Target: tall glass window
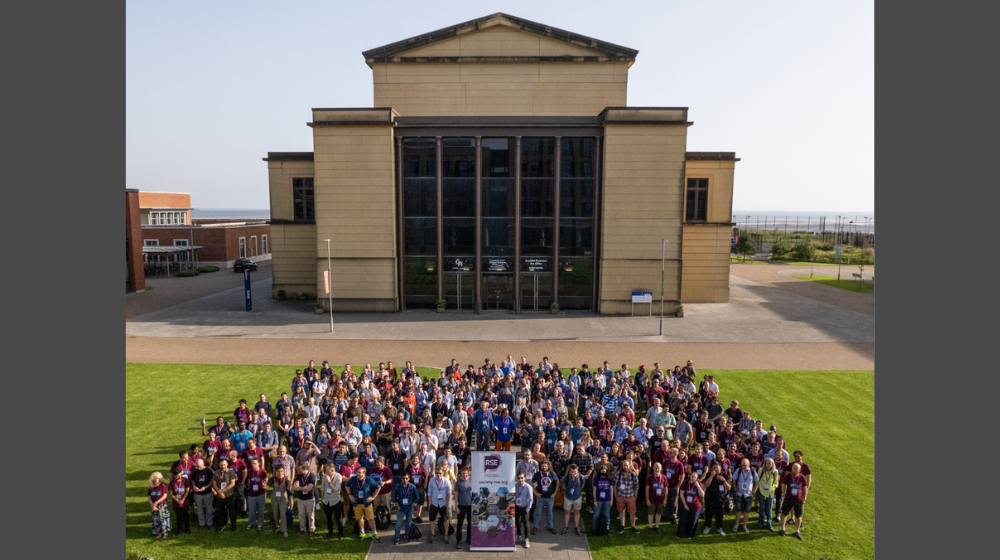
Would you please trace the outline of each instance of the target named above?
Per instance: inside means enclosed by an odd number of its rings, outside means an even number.
[[[522,138],[521,148],[521,222],[518,226],[521,228],[522,256],[553,256],[555,200],[555,138]]]
[[[591,309],[593,300],[595,171],[596,167],[596,142],[594,138],[561,138],[560,179],[560,229],[559,298],[561,306],[566,309]]]
[[[431,138],[407,138],[402,141],[403,177],[404,259],[404,287],[407,308],[433,307],[437,297],[437,278],[436,259],[437,251],[436,140]]]
[[[475,140],[471,138],[447,138],[442,140],[442,182],[443,200],[442,204],[443,228],[443,255],[448,256],[472,257],[475,253],[475,180],[476,166]]]
[[[516,194],[515,189],[515,155],[513,151],[515,144],[514,139],[504,138],[483,138],[482,143],[482,252],[483,256],[500,256],[514,258],[514,222]]]

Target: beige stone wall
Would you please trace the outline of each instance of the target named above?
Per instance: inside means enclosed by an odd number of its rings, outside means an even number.
[[[316,256],[316,226],[299,224],[272,224],[269,242],[272,255],[272,296],[276,298],[278,290],[284,290],[289,298],[297,297],[300,293],[306,293],[312,298],[317,294],[315,278],[317,273]]]
[[[686,168],[687,178],[709,178],[708,193],[708,200],[707,223],[731,222],[732,218],[733,184],[734,184],[735,161],[686,161]]]
[[[602,235],[603,242],[600,289],[600,309],[602,314],[627,314],[631,312],[631,292],[636,291],[650,291],[659,299],[661,280],[661,254],[662,240],[667,238],[666,258],[665,301],[674,302],[681,300],[680,263],[683,240],[681,217],[687,129],[686,125],[606,125],[605,139]]]
[[[729,303],[730,250],[732,227],[727,225],[701,224],[686,224],[684,228],[682,301],[686,303]]]
[[[598,115],[605,107],[626,105],[628,62],[470,62],[410,62],[373,64],[374,107],[391,107],[402,116],[545,116]],[[478,57],[599,56],[598,52],[498,25],[403,53],[401,57]]]
[[[293,197],[292,182],[293,178],[314,177],[313,162],[309,161],[269,161],[268,165],[271,220],[293,220],[294,216],[293,209]]]
[[[316,233],[313,239],[314,286],[318,293],[324,293],[322,270],[326,269],[327,238],[331,239],[334,275],[335,310],[394,310],[398,291],[396,284],[396,247],[395,190],[392,128],[387,126],[315,126],[314,130],[314,150]]]

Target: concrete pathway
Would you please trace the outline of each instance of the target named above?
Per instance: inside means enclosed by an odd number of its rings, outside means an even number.
[[[546,531],[539,531],[537,535],[531,537],[531,548],[526,550],[520,542],[514,552],[471,552],[467,543],[462,545],[462,550],[456,550],[454,534],[450,539],[451,544],[444,544],[439,535],[434,545],[426,543],[430,533],[430,523],[418,524],[425,537],[419,542],[403,543],[392,547],[392,540],[395,524],[381,536],[382,544],[372,544],[366,560],[439,560],[443,557],[450,558],[468,558],[476,560],[500,560],[504,558],[558,560],[592,560],[586,536],[577,536],[570,532],[566,536],[552,535]],[[563,511],[558,509],[556,526],[561,532]],[[392,515],[394,524],[396,514]]]
[[[196,277],[180,278],[175,275],[170,277],[147,277],[146,285],[155,289],[147,291],[125,295],[125,306],[126,320],[183,303],[195,300],[224,291],[243,286],[243,275],[234,273],[231,269],[223,269],[214,273],[204,273]],[[252,279],[258,281],[271,278],[271,261],[264,261],[259,264],[258,271],[251,273]]]
[[[811,268],[814,275],[837,277],[837,266],[829,266],[763,265],[741,265],[733,264],[731,268],[731,275],[754,282],[762,286],[774,287],[804,297],[873,317],[875,316],[875,293],[862,294],[795,278],[795,276],[808,276]],[[842,266],[842,278],[852,278],[851,274],[859,270],[854,266]],[[875,266],[865,266],[864,276],[866,280],[871,280],[875,272]]]

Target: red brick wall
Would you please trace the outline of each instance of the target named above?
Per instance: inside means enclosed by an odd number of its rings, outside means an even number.
[[[140,222],[138,193],[132,192],[126,192],[126,253],[128,278],[133,291],[145,291],[145,283],[142,252],[143,242],[141,236],[142,232]]]
[[[173,239],[189,239],[193,228],[194,240],[193,245],[204,247],[198,251],[198,261],[203,262],[228,262],[239,258],[239,237],[245,237],[247,245],[247,255],[250,259],[261,255],[262,248],[262,235],[269,235],[268,250],[271,250],[270,228],[268,224],[240,227],[197,227],[191,228],[184,226],[176,228],[150,227],[142,228],[139,240],[139,248],[143,245],[145,239],[157,239],[160,246],[173,246]],[[251,236],[257,236],[257,253],[255,256]]]

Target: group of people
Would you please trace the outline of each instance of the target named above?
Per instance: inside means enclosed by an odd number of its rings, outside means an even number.
[[[609,534],[614,510],[618,513],[620,533],[637,532],[637,504],[647,505],[649,532],[659,533],[662,521],[676,524],[678,538],[693,538],[703,518],[705,535],[714,530],[723,535],[724,514],[735,511],[735,531],[750,532],[750,512],[757,512],[757,530],[772,530],[776,520],[783,536],[790,520],[800,540],[803,510],[813,479],[800,451],[789,454],[776,426],[766,429],[734,400],[727,409],[719,401],[720,389],[710,374],[699,379],[692,362],[668,370],[604,366],[563,369],[545,358],[535,366],[508,356],[505,361],[462,368],[455,359],[435,379],[421,378],[410,362],[398,371],[391,362],[356,372],[348,364],[336,371],[326,362],[297,371],[288,390],[272,405],[264,393],[252,406],[241,399],[231,421],[219,416],[211,427],[202,419],[205,441],[179,453],[166,478],[159,472],[151,474],[148,493],[154,536],[166,539],[172,528],[169,508],[175,510],[176,532],[189,533],[192,516],[200,529],[237,530],[237,518],[246,516],[248,531],[264,529],[268,494],[275,532],[288,536],[288,526],[297,514],[300,535],[315,535],[317,511],[323,510],[328,538],[345,538],[345,527],[355,527],[362,539],[367,532],[379,543],[378,525],[391,526],[390,512],[397,511],[393,544],[409,540],[426,506],[431,523],[428,542],[434,544],[438,532],[448,545],[454,521],[457,549],[471,536],[472,489],[469,482],[471,450],[522,451],[516,467],[515,522],[518,538],[526,548],[540,529],[556,534],[554,511],[564,510],[562,534],[583,535],[582,510],[593,514],[593,535]]]

